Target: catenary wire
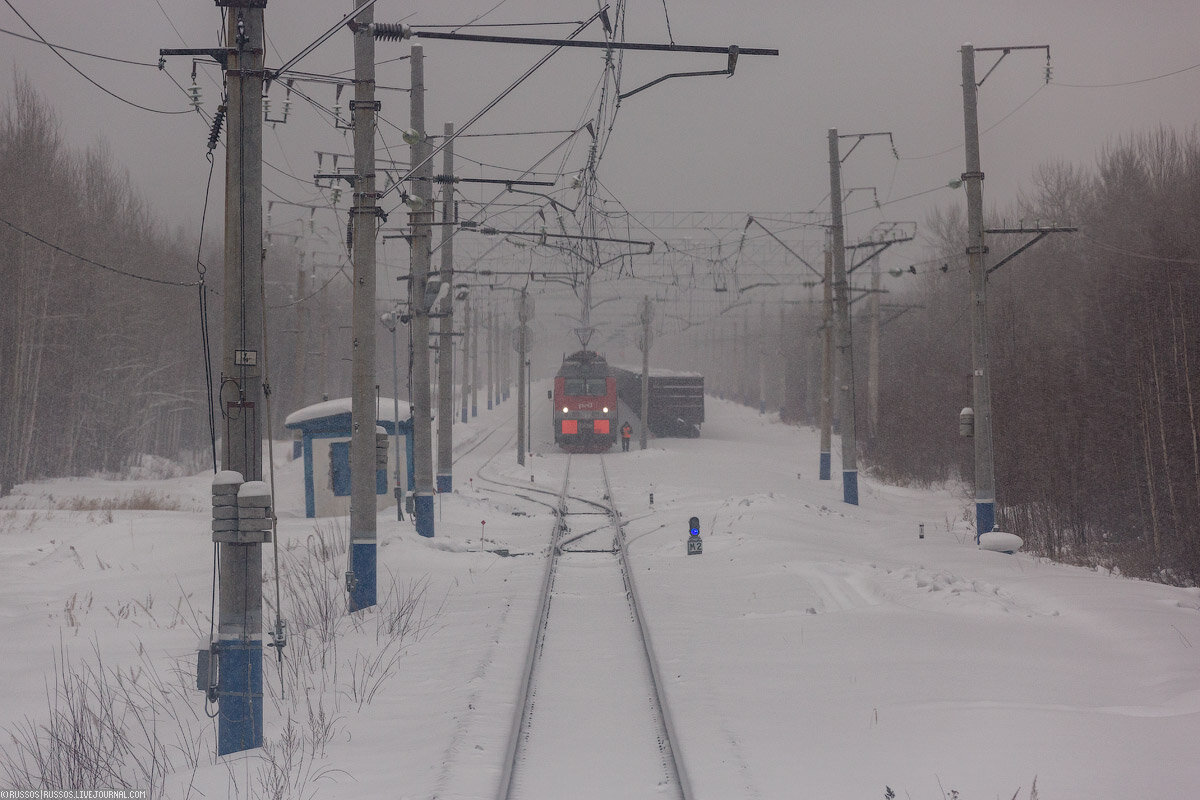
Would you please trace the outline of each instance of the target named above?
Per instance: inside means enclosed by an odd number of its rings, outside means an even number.
[[[6,219],[0,218],[0,222],[17,232],[35,240],[50,248],[83,262],[125,277],[162,285],[185,287],[197,286],[197,282],[186,282],[172,281],[140,275],[121,270],[70,251],[18,226]]]
[[[170,115],[185,114],[191,113],[191,109],[175,110],[157,109],[142,105],[116,94],[99,83],[77,67],[68,59],[53,45],[44,38],[38,31],[17,9],[10,0],[4,0],[5,4],[17,15],[42,43],[49,47],[54,54],[88,82],[105,93],[123,103],[147,112]]]
[[[68,47],[60,44],[51,43],[42,39],[24,35],[1,27],[0,32],[30,42],[43,45],[49,48],[108,61],[158,69],[158,64],[153,62],[146,62],[130,60],[82,50]]]
[[[1010,118],[1041,92],[1048,84],[1042,83],[1035,91],[997,121],[980,131],[980,135],[988,133]],[[964,148],[964,144],[957,144],[933,153],[916,156],[900,157],[900,161],[915,161],[924,160],[947,154]]]
[[[472,25],[491,14],[507,2],[507,0],[498,0],[498,2],[486,11],[480,14],[461,27],[467,27]]]
[[[1082,84],[1064,83],[1057,81],[1053,81],[1053,85],[1071,88],[1112,88],[1123,87],[1147,83],[1185,73],[1193,70],[1200,69],[1200,64],[1195,64],[1187,67],[1150,77],[1121,82],[1096,84]]]

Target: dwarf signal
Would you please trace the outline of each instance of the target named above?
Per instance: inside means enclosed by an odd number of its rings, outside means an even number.
[[[700,523],[698,517],[693,516],[689,520],[689,536],[687,542],[687,555],[698,554],[702,554],[702,539],[700,535]]]

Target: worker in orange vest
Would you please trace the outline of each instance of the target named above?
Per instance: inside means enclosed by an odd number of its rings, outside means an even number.
[[[632,431],[632,427],[627,420],[621,428],[622,443],[623,451],[628,452],[629,450]]]

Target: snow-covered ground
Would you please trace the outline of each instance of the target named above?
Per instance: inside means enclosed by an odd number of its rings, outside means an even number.
[[[675,744],[699,798],[882,798],[888,786],[901,798],[1028,798],[1036,776],[1038,798],[1188,798],[1200,788],[1200,593],[974,547],[962,492],[901,489],[860,478],[860,506],[842,504],[840,481],[817,480],[817,434],[710,397],[702,438],[653,440],[648,450],[606,456],[680,741]],[[516,466],[512,439],[515,399],[455,429],[462,457],[455,468],[455,493],[437,499],[436,537],[424,540],[390,508],[379,515],[381,600],[394,585],[394,599],[357,619],[320,613],[321,601],[341,602],[346,520],[304,520],[301,468],[275,447],[284,606],[293,637],[284,659],[286,696],[280,699],[276,664],[268,661],[267,750],[215,760],[214,733],[192,675],[195,647],[208,636],[211,595],[210,476],[132,481],[77,479],[22,485],[0,504],[0,638],[0,725],[20,734],[49,718],[48,701],[64,652],[77,676],[103,659],[109,706],[120,712],[129,696],[143,711],[126,715],[132,741],[153,727],[174,770],[165,783],[170,797],[249,797],[477,798],[493,796],[533,618],[551,520],[546,509],[495,491],[491,478],[558,489],[566,456],[552,451],[543,400],[534,400],[535,451],[526,468]],[[136,496],[153,510],[89,510],[89,502]],[[704,555],[686,556],[687,519],[701,518]],[[624,741],[611,742],[612,771],[629,758]],[[273,603],[272,558],[267,547],[265,593]],[[577,797],[607,797],[602,786],[586,786]],[[413,599],[411,615],[398,612],[396,597]]]

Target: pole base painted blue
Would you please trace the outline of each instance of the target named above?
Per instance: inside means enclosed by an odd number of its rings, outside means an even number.
[[[858,505],[858,475],[857,470],[843,470],[844,501],[846,504]]]
[[[995,526],[995,512],[994,501],[976,501],[976,512],[977,530],[975,542],[978,544],[982,534],[991,532]]]
[[[350,557],[350,571],[353,576],[353,584],[349,594],[349,610],[355,611],[375,606],[377,602],[377,547],[375,542],[355,542],[351,544]]]
[[[821,452],[819,458],[819,480],[831,480],[831,452]]]
[[[413,514],[417,533],[424,537],[434,537],[434,499],[432,494],[414,494],[414,509]]]
[[[219,644],[219,671],[218,756],[261,747],[263,740],[263,697],[262,640],[220,639]]]
[[[477,406],[473,405],[472,404],[471,411],[471,416],[475,418],[478,414],[478,410]]]
[[[438,493],[449,493],[453,491],[452,486],[453,482],[452,475],[448,474],[438,474],[436,477],[436,489]]]
[[[468,413],[466,408],[463,408],[461,414],[461,423],[468,423]]]
[[[765,402],[760,402],[760,404],[759,411],[760,415],[765,415]]]
[[[487,409],[491,411],[493,407],[491,398],[489,397],[487,404]]]

